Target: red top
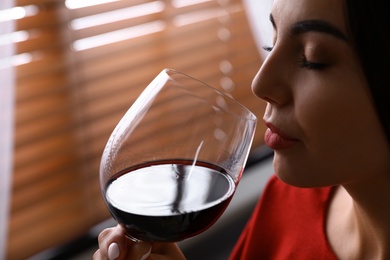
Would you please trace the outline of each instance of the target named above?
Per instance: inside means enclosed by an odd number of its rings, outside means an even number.
[[[337,259],[330,246],[327,240],[325,232],[325,218],[333,188],[298,188],[285,184],[274,176],[269,182],[261,198],[234,249],[230,258],[231,260],[246,259],[244,260],[261,259],[283,260],[304,259]]]

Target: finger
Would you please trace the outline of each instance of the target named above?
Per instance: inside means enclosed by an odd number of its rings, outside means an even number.
[[[126,255],[127,242],[133,244],[125,237],[125,233],[123,229],[119,224],[115,227],[109,228],[104,229],[98,236],[98,241],[100,252],[102,259],[122,259],[121,254]]]
[[[120,250],[118,244],[114,242],[115,243],[111,243],[108,248],[108,256],[109,260],[113,260],[119,258],[120,254]]]
[[[102,259],[99,248],[94,254],[93,256],[93,260],[101,260]]]
[[[100,259],[106,259],[108,258],[108,254],[107,250],[108,248],[108,244],[110,243],[112,243],[108,240],[111,232],[111,228],[108,228],[99,233],[98,238],[98,242],[99,250],[95,252],[94,258],[96,254],[100,256]],[[97,259],[99,259],[98,257]]]

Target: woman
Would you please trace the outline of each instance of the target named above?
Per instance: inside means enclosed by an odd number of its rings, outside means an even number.
[[[275,150],[274,163],[275,177],[271,179],[259,203],[232,253],[231,259],[390,259],[390,124],[389,101],[390,35],[387,0],[275,0],[270,18],[274,31],[274,46],[266,48],[270,53],[255,78],[252,87],[255,94],[267,102],[264,120],[268,128],[265,134],[265,143]],[[102,231],[99,240],[99,248],[93,259],[115,259],[184,259],[176,244],[132,244],[126,240],[120,227]]]

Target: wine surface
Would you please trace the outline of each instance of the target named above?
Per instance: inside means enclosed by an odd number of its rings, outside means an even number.
[[[235,189],[235,182],[223,169],[214,165],[202,162],[192,165],[192,161],[180,160],[152,162],[123,171],[113,176],[106,186],[105,193],[105,200],[113,217],[124,227],[129,235],[141,240],[160,241],[179,241],[200,233],[212,225],[224,211],[230,201]]]

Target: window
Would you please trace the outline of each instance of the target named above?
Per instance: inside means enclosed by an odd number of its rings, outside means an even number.
[[[99,161],[106,142],[116,124],[146,85],[166,66],[184,72],[223,90],[245,105],[260,118],[265,105],[251,93],[250,84],[261,62],[247,22],[244,8],[240,0],[134,0],[130,1],[100,0],[89,1],[69,0],[16,0],[16,7],[4,11],[0,18],[16,20],[16,30],[4,37],[16,45],[16,53],[8,63],[16,68],[16,91],[14,167],[7,258],[12,259],[24,259],[45,249],[68,242],[88,231],[92,226],[110,217],[101,197],[98,179]],[[259,129],[254,142],[254,147],[261,145],[263,129]]]

